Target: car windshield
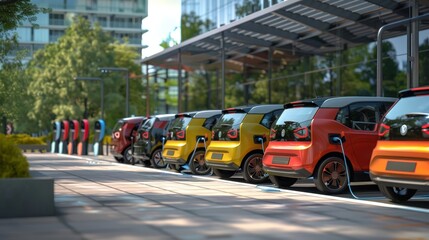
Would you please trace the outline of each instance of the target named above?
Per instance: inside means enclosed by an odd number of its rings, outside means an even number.
[[[401,98],[392,108],[387,114],[383,120],[380,129],[381,139],[388,140],[422,140],[427,141],[429,137],[429,97],[429,95],[420,96]]]
[[[168,133],[167,138],[171,140],[186,140],[185,137],[185,132],[186,128],[189,124],[192,119],[192,117],[182,116],[181,117],[177,117],[172,121],[168,130]]]
[[[238,141],[239,137],[240,125],[246,115],[246,113],[225,113],[227,114],[223,114],[219,120],[213,128],[213,135],[212,140],[231,141]]]
[[[119,131],[121,131],[121,129],[124,123],[121,119],[120,121],[118,121],[115,125],[112,130],[112,133]]]
[[[271,140],[278,141],[307,141],[311,140],[310,131],[310,125],[313,118],[319,107],[295,107],[285,109],[273,126],[270,134]]]

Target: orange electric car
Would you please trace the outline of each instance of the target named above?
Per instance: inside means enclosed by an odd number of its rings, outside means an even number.
[[[429,190],[429,86],[400,91],[399,96],[399,100],[389,111],[383,119],[379,129],[379,134],[380,138],[373,152],[370,164],[370,177],[376,183],[383,194],[394,202],[401,202],[406,201],[412,197],[418,190]]]
[[[300,178],[313,178],[317,189],[325,193],[335,194],[344,191],[348,184],[341,144],[343,144],[351,181],[369,180],[368,170],[372,151],[378,139],[377,125],[383,115],[395,101],[395,98],[375,97],[330,97],[292,102],[284,105],[284,111],[271,128],[270,141],[263,158],[263,166],[273,183],[280,187],[288,187],[294,184]]]

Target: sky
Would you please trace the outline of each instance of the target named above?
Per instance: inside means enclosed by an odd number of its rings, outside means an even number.
[[[155,54],[162,51],[164,49],[158,45],[167,38],[169,34],[178,42],[180,42],[180,26],[181,4],[181,0],[148,0],[148,15],[142,22],[143,29],[149,30],[143,34],[143,45],[147,45],[149,47],[142,50],[142,57],[144,58]]]

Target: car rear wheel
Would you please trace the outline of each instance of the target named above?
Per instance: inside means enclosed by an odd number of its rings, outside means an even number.
[[[205,157],[205,151],[199,150],[200,151],[196,151],[193,157],[194,158],[190,160],[189,166],[192,173],[196,175],[206,175],[212,172],[212,169],[206,164]]]
[[[162,155],[162,153],[161,149],[156,149],[158,150],[155,150],[152,156],[151,161],[153,167],[158,168],[164,168],[168,165],[164,162]]]
[[[287,188],[291,186],[296,183],[298,179],[296,178],[283,177],[279,176],[274,176],[270,175],[269,178],[273,184],[280,188]]]
[[[126,148],[123,153],[124,159],[124,163],[131,164],[133,161],[132,151],[132,147],[130,146]]]
[[[215,174],[216,175],[222,179],[226,179],[232,177],[235,173],[235,171],[225,170],[217,169],[213,169],[213,170]]]
[[[117,162],[122,163],[124,162],[124,159],[120,157],[114,157],[114,158]]]
[[[404,202],[408,200],[412,197],[414,196],[417,191],[416,189],[412,189],[396,187],[389,187],[381,185],[379,185],[379,188],[383,195],[390,199],[393,202],[399,203],[400,202]]]
[[[333,194],[337,194],[343,192],[346,188],[348,184],[347,176],[346,174],[346,170],[343,159],[336,157],[331,157],[324,160],[319,166],[315,175],[314,180],[316,186],[318,190],[324,193]]]
[[[253,154],[246,158],[243,168],[243,176],[246,182],[257,184],[259,184],[265,182],[268,178],[268,174],[267,174],[263,171],[262,160],[263,155],[259,153],[255,153],[257,154]]]

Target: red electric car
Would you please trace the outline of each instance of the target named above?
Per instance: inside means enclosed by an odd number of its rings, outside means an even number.
[[[313,177],[317,189],[325,193],[341,193],[347,186],[348,182],[343,158],[343,154],[339,139],[342,139],[343,146],[349,169],[350,181],[369,180],[368,172],[371,155],[378,138],[377,125],[383,115],[396,100],[395,98],[377,97],[330,97],[292,102],[284,105],[284,111],[273,125],[270,134],[271,139],[263,157],[263,166],[273,183],[280,187],[288,187],[294,184],[298,179]]]
[[[111,142],[111,147],[110,152],[118,162],[125,163],[132,163],[132,138],[135,142],[138,126],[147,118],[139,116],[140,117],[132,117],[120,119],[115,125],[112,131]]]

